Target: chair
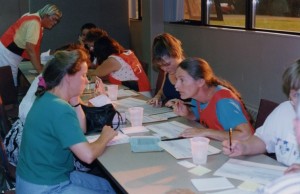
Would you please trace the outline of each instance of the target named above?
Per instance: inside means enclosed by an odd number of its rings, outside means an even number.
[[[7,114],[9,118],[16,118],[18,115],[18,93],[17,89],[14,84],[11,68],[10,66],[2,66],[4,67],[0,67],[0,94],[2,97],[2,102],[4,106],[5,104],[5,109],[7,110]]]
[[[156,83],[155,94],[157,94],[157,93],[160,89],[161,88],[164,77],[165,72],[163,70],[159,69],[159,71]]]
[[[256,119],[255,126],[255,130],[256,129],[261,126],[262,126],[264,122],[268,116],[278,105],[278,103],[265,99],[262,99],[261,98],[257,116]]]
[[[0,67],[0,93],[2,97],[3,103],[5,105],[13,104],[17,104],[18,102],[17,88],[15,87],[12,74],[11,67],[9,66],[3,66],[5,67]]]
[[[4,147],[3,141],[1,137],[0,138],[0,154],[1,156],[0,161],[1,175],[2,177],[1,181],[6,181],[6,185],[5,188],[0,187],[2,188],[0,189],[4,189],[4,194],[14,194],[15,192],[14,187],[15,189],[16,173],[16,167],[12,165],[8,162],[6,153]]]
[[[255,126],[255,130],[261,126],[262,126],[268,116],[278,105],[278,103],[269,100],[263,99],[262,100],[261,98],[260,103],[257,116],[256,119]],[[274,153],[267,153],[264,155],[266,155],[276,160],[276,154]]]
[[[11,124],[8,119],[3,103],[1,95],[0,96],[0,134],[3,139],[7,133],[10,129],[11,128]]]

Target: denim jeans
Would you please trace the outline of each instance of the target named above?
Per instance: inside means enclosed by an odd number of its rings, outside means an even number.
[[[70,180],[61,183],[56,185],[40,185],[31,183],[24,180],[19,176],[17,174],[16,181],[16,193],[19,194],[76,194],[100,194],[98,193],[105,194],[115,194],[115,192],[107,180],[93,175],[82,172],[77,171],[73,171],[70,175]]]

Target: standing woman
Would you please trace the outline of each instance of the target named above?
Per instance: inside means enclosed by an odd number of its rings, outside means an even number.
[[[201,124],[207,128],[203,129],[197,128],[192,128],[188,129],[182,133],[183,137],[203,136],[222,141],[228,138],[228,132],[232,127],[234,139],[246,140],[253,132],[253,129],[250,123],[250,119],[240,95],[234,87],[230,83],[215,76],[210,66],[205,60],[198,58],[188,58],[181,62],[176,72],[176,76],[177,80],[175,85],[176,89],[180,94],[182,99],[192,98],[191,104],[195,106],[190,109],[185,105],[183,101],[178,100],[173,103],[174,112],[191,120],[199,120]]]
[[[49,30],[53,28],[60,20],[62,13],[56,5],[48,4],[45,6],[36,13],[27,13],[25,14],[7,29],[7,31],[1,36],[0,43],[0,67],[10,65],[12,70],[15,86],[17,86],[17,80],[18,66],[20,62],[24,59],[29,59],[38,73],[42,72],[43,66],[41,65],[40,54],[40,47],[43,35],[44,28]]]
[[[108,81],[113,84],[124,85],[131,89],[139,92],[146,96],[151,97],[150,90],[150,83],[146,74],[141,64],[138,59],[135,55],[133,51],[129,50],[125,50],[117,41],[112,38],[108,36],[101,36],[94,44],[94,54],[97,58],[97,62],[99,65],[94,72],[89,75],[101,77],[108,76]]]
[[[35,101],[27,116],[23,132],[18,164],[17,165],[16,192],[24,193],[115,193],[108,182],[104,179],[90,174],[74,171],[73,160],[73,154],[86,163],[91,163],[105,151],[106,144],[117,134],[111,127],[105,126],[102,131],[101,135],[94,143],[88,143],[84,135],[85,127],[85,115],[79,103],[81,95],[88,81],[86,76],[88,68],[89,56],[83,51],[79,49],[71,51],[58,51],[44,69],[43,75],[40,79]]]
[[[164,33],[154,38],[152,49],[152,62],[159,68],[164,71],[164,76],[163,81],[161,87],[157,93],[153,98],[148,101],[148,103],[158,107],[162,101],[166,102],[172,99],[180,99],[180,95],[178,91],[175,90],[176,77],[175,74],[177,68],[180,62],[185,58],[184,55],[183,50],[181,46],[181,41],[177,39],[169,33]]]

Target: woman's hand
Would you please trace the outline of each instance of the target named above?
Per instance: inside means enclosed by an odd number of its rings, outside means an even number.
[[[194,128],[189,128],[187,129],[179,135],[186,138],[194,137],[203,136],[201,137],[206,137],[206,129]]]
[[[293,173],[300,172],[300,164],[293,164],[285,170],[284,174],[288,174]]]
[[[187,117],[190,113],[191,112],[188,107],[188,106],[185,105],[184,102],[178,99],[177,98],[174,102],[174,98],[173,100],[170,101],[173,101],[172,107],[175,114],[178,114],[176,115]],[[169,101],[171,105],[172,102]]]
[[[80,96],[77,96],[70,98],[69,103],[72,105],[70,106],[74,106],[80,103],[81,103],[81,101]]]
[[[105,142],[106,142],[106,144],[118,134],[117,131],[115,131],[112,127],[105,125],[102,130],[101,133],[100,139]]]
[[[245,146],[241,141],[236,140],[232,140],[231,145],[230,144],[229,140],[225,140],[222,142],[223,148],[223,152],[224,154],[229,156],[230,157],[239,156],[244,154]]]
[[[147,103],[154,106],[155,107],[161,107],[162,105],[161,96],[159,95],[157,95],[151,99],[147,101]]]

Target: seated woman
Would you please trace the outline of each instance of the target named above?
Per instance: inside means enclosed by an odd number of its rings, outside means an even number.
[[[150,92],[150,83],[146,74],[141,64],[135,55],[131,50],[125,50],[117,41],[112,38],[107,36],[103,36],[98,39],[94,44],[94,54],[97,58],[99,66],[88,75],[101,77],[108,76],[108,81],[113,84],[124,85],[131,89],[139,92],[146,96],[151,97]]]
[[[155,106],[159,106],[163,103],[168,101],[172,99],[180,99],[180,96],[179,92],[175,90],[175,86],[176,78],[175,73],[179,63],[185,58],[184,55],[183,50],[181,46],[181,41],[177,39],[169,33],[164,33],[154,38],[152,46],[152,62],[159,68],[165,72],[164,74],[163,81],[161,87],[157,93],[153,98],[147,102]]]
[[[294,130],[293,120],[296,118],[296,112],[295,112],[299,94],[297,91],[300,89],[300,60],[299,60],[286,69],[283,75],[283,90],[289,100],[282,103],[269,115],[262,126],[257,129],[254,135],[250,137],[247,141],[242,141],[232,140],[231,150],[230,152],[229,141],[223,141],[223,147],[224,153],[232,157],[242,155],[252,155],[266,153],[275,153],[277,160],[285,165],[290,165],[294,163],[300,164],[300,154]],[[290,172],[294,169],[289,169]]]
[[[176,114],[180,115],[192,120],[200,120],[200,123],[207,128],[191,128],[184,131],[181,135],[185,137],[203,136],[222,141],[228,138],[228,132],[232,127],[233,133],[233,137],[236,139],[245,140],[254,132],[246,109],[240,95],[235,88],[226,81],[222,80],[215,76],[210,66],[205,60],[198,58],[189,58],[182,61],[179,65],[176,71],[176,76],[177,80],[175,86],[176,90],[179,92],[182,99],[192,98],[191,104],[194,106],[190,109],[186,103],[180,100],[172,100],[166,103],[173,107]]]
[[[108,126],[104,126],[101,135],[94,143],[89,143],[84,135],[85,127],[85,115],[79,103],[80,97],[88,82],[86,75],[88,68],[89,56],[83,51],[79,49],[71,51],[59,51],[54,54],[54,58],[49,61],[43,72],[36,94],[37,97],[32,106],[27,116],[23,132],[18,164],[17,167],[16,190],[25,193],[115,193],[108,182],[104,179],[93,175],[77,171],[74,171],[73,160],[73,154],[86,163],[91,163],[105,151],[106,144],[118,133]]]

